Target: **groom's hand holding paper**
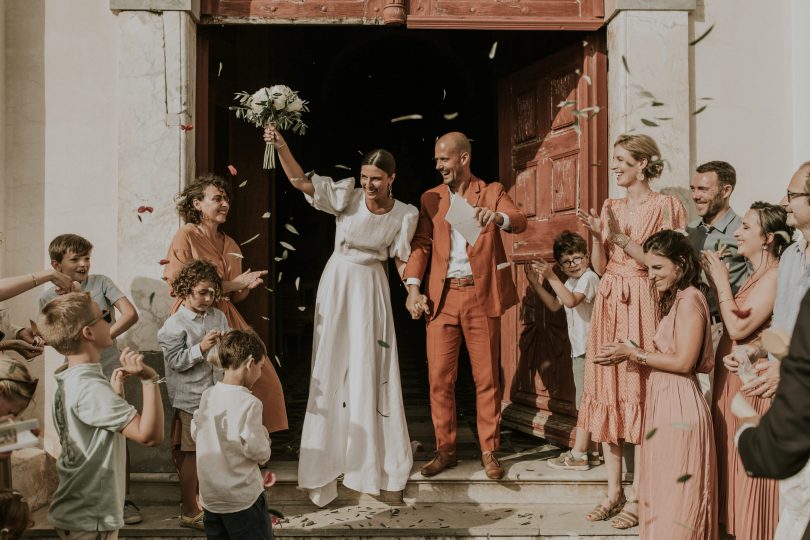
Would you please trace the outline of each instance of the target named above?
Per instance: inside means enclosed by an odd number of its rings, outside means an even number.
[[[474,246],[481,232],[481,225],[478,219],[479,209],[472,207],[463,197],[457,196],[452,199],[450,207],[445,217],[446,221],[463,236],[470,246]]]

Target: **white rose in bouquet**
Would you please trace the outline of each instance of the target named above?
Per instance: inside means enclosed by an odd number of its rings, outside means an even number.
[[[252,111],[258,114],[262,112],[266,108],[270,101],[270,91],[266,88],[262,88],[250,96],[250,107]]]
[[[288,112],[298,112],[302,110],[304,106],[304,102],[300,98],[296,96],[292,101],[288,103],[287,108]]]
[[[292,93],[291,89],[285,85],[275,85],[270,88],[270,94],[273,100],[272,102],[274,110],[284,110]]]

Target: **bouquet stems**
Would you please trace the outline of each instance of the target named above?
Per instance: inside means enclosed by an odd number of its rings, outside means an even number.
[[[272,142],[267,142],[265,149],[263,163],[263,169],[276,169],[275,156],[275,144]]]

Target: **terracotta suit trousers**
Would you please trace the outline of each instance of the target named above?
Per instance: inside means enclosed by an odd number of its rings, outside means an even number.
[[[470,357],[472,373],[476,388],[477,427],[481,451],[493,451],[499,449],[499,425],[501,405],[501,397],[499,375],[499,355],[500,317],[488,317],[477,299],[474,285],[459,287],[447,284],[444,291],[439,313],[428,322],[426,335],[432,421],[434,426],[437,451],[452,452],[456,449],[457,421],[455,395],[455,387],[458,371],[458,357],[462,339],[465,343]]]

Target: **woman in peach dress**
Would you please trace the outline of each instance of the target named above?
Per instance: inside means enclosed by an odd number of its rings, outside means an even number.
[[[594,307],[586,354],[583,392],[577,427],[591,432],[593,440],[602,443],[608,477],[608,492],[602,501],[584,517],[590,521],[606,520],[616,516],[610,523],[616,528],[625,529],[638,525],[637,499],[635,494],[627,501],[621,485],[622,465],[622,443],[627,442],[638,445],[642,440],[644,391],[648,369],[635,363],[601,366],[592,362],[603,345],[627,339],[644,348],[651,349],[656,327],[656,304],[649,286],[642,245],[648,237],[662,229],[684,229],[686,213],[682,203],[675,197],[654,192],[650,187],[650,181],[660,176],[663,166],[657,144],[648,135],[621,135],[614,145],[612,168],[618,185],[628,190],[625,198],[606,200],[599,216],[593,208],[588,215],[580,210],[579,217],[584,226],[590,230],[592,242],[591,259],[594,270],[602,276]],[[637,473],[634,477],[634,492],[638,481]]]
[[[716,463],[710,409],[703,396],[696,374],[710,372],[714,365],[710,312],[705,296],[708,287],[701,281],[700,261],[686,238],[677,231],[661,231],[648,238],[643,246],[650,279],[659,297],[658,308],[661,318],[651,346],[647,349],[637,348],[628,342],[605,345],[595,361],[600,364],[611,365],[626,361],[650,368],[644,407],[644,438],[641,442],[641,458],[636,470],[641,474],[639,487],[641,538],[660,540],[708,540],[717,538]]]
[[[712,410],[718,459],[719,523],[738,540],[756,540],[773,538],[778,519],[779,508],[778,483],[771,479],[749,477],[746,473],[735,447],[734,438],[739,425],[731,410],[732,399],[745,386],[741,378],[756,377],[745,366],[741,367],[737,359],[751,357],[757,363],[760,335],[770,324],[776,293],[779,255],[789,242],[793,230],[786,224],[786,211],[780,206],[756,201],[744,215],[741,227],[734,233],[739,245],[738,252],[747,259],[753,271],[734,296],[729,285],[728,270],[716,252],[703,251],[703,264],[718,299],[724,330],[716,355]],[[746,396],[760,416],[771,406],[771,397]],[[763,358],[758,364],[763,367],[767,365],[768,360]],[[732,354],[739,344],[738,357]],[[755,380],[750,387],[758,385]]]
[[[242,271],[241,249],[234,239],[219,230],[220,225],[225,224],[230,207],[227,183],[220,177],[210,174],[198,178],[179,195],[176,210],[185,223],[176,233],[169,247],[163,277],[169,284],[185,264],[193,260],[205,260],[215,265],[223,281],[223,296],[214,306],[226,314],[229,326],[234,329],[245,329],[250,327],[234,305],[247,297],[250,291],[263,283],[262,278],[268,271]],[[270,433],[287,429],[288,425],[283,392],[279,378],[270,361],[262,363],[262,374],[252,389],[253,394],[263,402],[263,423]],[[182,302],[177,297],[170,313],[176,312]]]

